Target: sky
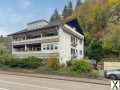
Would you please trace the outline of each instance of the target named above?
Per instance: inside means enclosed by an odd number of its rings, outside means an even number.
[[[61,13],[63,9],[65,4],[69,4],[68,3],[70,0],[4,0],[0,0],[0,35],[8,35],[8,34],[22,30],[26,25],[28,23],[33,21],[42,19],[49,20],[49,19],[51,15],[54,11],[57,8],[60,13]],[[72,0],[70,1],[72,1],[73,5],[74,7],[75,5],[77,1],[78,0]]]

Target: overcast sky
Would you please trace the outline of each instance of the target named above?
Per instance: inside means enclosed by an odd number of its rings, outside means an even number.
[[[59,11],[60,13],[63,9],[64,5],[68,3],[70,0],[4,0],[0,0],[0,36],[1,34],[5,35],[18,31],[25,27],[26,24],[30,22],[35,20],[44,19],[48,20],[51,15],[56,7]],[[77,0],[71,0],[74,7],[75,5]]]

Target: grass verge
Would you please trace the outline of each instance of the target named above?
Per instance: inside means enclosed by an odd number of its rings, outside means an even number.
[[[58,70],[54,70],[50,68],[46,67],[42,67],[42,66],[37,69],[28,69],[14,68],[10,68],[7,66],[2,66],[1,68],[0,66],[0,70],[3,71],[17,72],[31,74],[42,74],[51,75],[66,76],[73,77],[84,78],[99,79],[103,79],[103,77],[99,76],[98,71],[96,70],[91,71],[93,72],[87,73],[77,73],[72,71],[71,73],[71,70],[69,68],[65,67],[61,68]]]

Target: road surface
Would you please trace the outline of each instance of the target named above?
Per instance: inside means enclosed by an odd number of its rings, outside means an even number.
[[[0,74],[0,90],[110,90],[110,86],[101,85],[95,84],[86,83],[78,82],[67,81],[59,80],[52,79],[40,78],[30,77],[22,76],[10,75],[4,74]]]

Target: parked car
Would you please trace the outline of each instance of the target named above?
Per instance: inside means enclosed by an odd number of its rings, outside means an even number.
[[[120,69],[116,69],[114,70],[105,70],[104,73],[105,78],[116,80],[120,80]]]

